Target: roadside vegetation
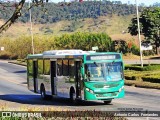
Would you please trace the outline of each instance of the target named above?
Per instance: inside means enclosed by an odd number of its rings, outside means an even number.
[[[125,70],[125,79],[126,79],[125,83],[128,85],[139,87],[152,88],[160,89],[160,65],[158,64],[154,64],[150,65],[144,65],[143,69],[140,65],[126,65]]]
[[[34,36],[34,45],[35,53],[42,53],[43,51],[61,49],[81,49],[87,51],[92,50],[93,45],[94,46],[98,46],[99,50],[97,51],[103,51],[122,52],[124,55],[132,50],[134,55],[135,54],[136,54],[138,50],[138,49],[133,43],[131,47],[128,47],[128,44],[124,42],[123,44],[121,43],[117,43],[112,41],[110,37],[105,33],[89,33],[75,32],[77,33],[69,34],[64,34],[60,36],[55,36],[51,35],[47,36],[39,35]],[[32,54],[31,37],[29,36],[22,36],[16,39],[6,38],[2,38],[4,39],[0,40],[0,45],[2,45],[5,49],[4,51],[0,51],[0,59],[25,59],[28,54]]]
[[[3,104],[2,106],[1,104],[0,110],[3,111],[7,112],[11,112],[12,117],[2,117],[1,111],[0,114],[0,120],[29,120],[27,119],[32,120],[66,120],[75,119],[73,120],[94,119],[105,120],[103,119],[112,120],[127,120],[127,118],[122,117],[118,117],[114,116],[114,112],[103,112],[92,110],[90,111],[86,110],[80,111],[68,109],[65,109],[64,106],[62,111],[62,107],[57,107],[59,106],[53,107],[48,107],[44,106],[38,107],[40,106],[34,106],[30,107],[26,105],[22,105],[19,107],[11,108],[5,104]]]

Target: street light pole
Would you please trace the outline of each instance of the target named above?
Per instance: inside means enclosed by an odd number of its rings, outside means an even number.
[[[143,67],[143,62],[142,55],[141,42],[140,30],[139,17],[138,7],[137,0],[135,0],[136,4],[137,17],[138,31],[138,37],[139,41],[140,53],[140,57],[141,67]]]
[[[30,5],[30,0],[29,2],[29,6],[30,10],[29,8],[30,20],[30,26],[31,24],[30,29],[32,42],[32,54],[34,54],[34,44],[33,37],[33,33],[32,29],[33,31],[32,26],[32,17]]]

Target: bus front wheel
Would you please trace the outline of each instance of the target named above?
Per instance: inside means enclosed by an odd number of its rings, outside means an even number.
[[[105,99],[104,104],[109,104],[113,101],[111,100],[106,100]]]

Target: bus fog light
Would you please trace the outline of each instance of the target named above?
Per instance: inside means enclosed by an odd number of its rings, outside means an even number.
[[[89,92],[93,94],[94,93],[93,90],[89,90],[91,91]]]

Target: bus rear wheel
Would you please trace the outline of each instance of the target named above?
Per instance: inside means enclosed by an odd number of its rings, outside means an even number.
[[[44,101],[45,100],[46,100],[47,97],[44,86],[41,86],[41,91],[40,89],[41,97]]]
[[[52,98],[52,96],[50,95],[46,95],[45,87],[43,86],[41,86],[41,92],[40,90],[41,96],[41,98],[44,100],[51,100]]]
[[[109,104],[113,101],[111,100],[106,100],[105,99],[104,104]]]
[[[70,91],[70,99],[73,104],[74,104],[78,103],[76,102],[77,100],[76,99],[76,95],[74,91],[72,91],[74,90]]]

